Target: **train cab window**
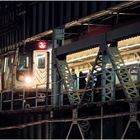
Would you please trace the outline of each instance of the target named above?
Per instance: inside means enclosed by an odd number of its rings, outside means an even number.
[[[30,61],[29,57],[30,59],[29,55],[26,54],[22,55],[24,54],[20,55],[19,54],[19,58],[17,70],[17,74],[16,74],[18,82],[19,81],[24,81],[25,79],[24,80],[25,76],[29,75],[31,71],[30,68]]]
[[[23,56],[20,56],[18,68],[18,70],[24,70],[29,68],[29,56],[25,55],[21,55]]]
[[[37,67],[40,69],[44,69],[45,67],[45,54],[40,54],[38,55],[37,56]]]

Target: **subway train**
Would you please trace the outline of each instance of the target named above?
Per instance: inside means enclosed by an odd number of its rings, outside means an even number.
[[[14,50],[4,53],[0,55],[0,83],[1,99],[12,99],[11,94],[13,91],[14,93],[14,98],[20,98],[21,94],[22,96],[21,98],[23,99],[23,95],[24,93],[28,94],[28,98],[32,95],[38,98],[37,102],[44,102],[46,99],[46,88],[48,91],[50,95],[51,93],[51,67],[52,61],[51,63],[52,53],[52,44],[53,43],[42,40],[41,41],[37,41],[20,47]],[[127,64],[128,69],[134,80],[137,80],[138,69],[138,65],[137,63],[133,64]],[[85,71],[86,75],[89,70],[88,66],[87,68],[77,70],[77,74],[81,71]],[[98,78],[98,82],[96,84],[101,87],[101,78]],[[29,108],[29,103],[26,99],[25,101]],[[117,78],[116,80],[116,84],[120,83],[119,82]],[[15,97],[15,95],[18,95],[18,97]],[[77,90],[78,88],[79,90],[79,84],[78,86]]]
[[[42,90],[46,90],[46,85],[47,83],[51,83],[51,58],[52,44],[48,42],[44,41],[37,41],[25,46],[20,47],[15,50],[4,53],[0,55],[0,91],[17,90],[19,90],[25,88],[30,88],[34,89],[37,87]],[[132,75],[136,75],[138,68],[138,64],[136,63],[132,63],[134,64],[127,64],[129,71]],[[83,72],[84,71],[86,70],[86,74],[91,68],[84,68]],[[51,84],[49,84],[49,89],[51,86]],[[79,71],[82,71],[81,67]],[[79,73],[78,71],[77,69],[77,73]]]
[[[20,47],[15,50],[7,52],[8,53],[2,54],[0,56],[0,90],[3,91],[10,90],[15,89],[13,90],[18,90],[22,88],[36,88],[36,86],[40,86],[42,89],[46,87],[46,77],[48,77],[48,83],[50,80],[50,76],[49,78],[50,73],[50,69],[51,65],[48,64],[51,64],[51,46],[45,41],[39,41],[29,46],[24,46]]]
[[[38,41],[28,44],[27,44],[16,49],[15,50],[9,51],[0,55],[0,92],[1,92],[0,96],[1,102],[4,102],[4,100],[12,100],[25,99],[26,104],[25,102],[26,107],[30,106],[28,102],[25,98],[33,97],[37,97],[37,102],[43,102],[45,101],[46,91],[46,86],[48,87],[48,92],[52,92],[50,91],[51,85],[51,56],[52,48],[51,43],[41,40],[42,41]],[[48,83],[49,86],[47,86]]]

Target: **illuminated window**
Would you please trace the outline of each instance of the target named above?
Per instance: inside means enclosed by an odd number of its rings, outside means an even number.
[[[38,68],[42,69],[45,68],[45,54],[40,54],[36,57],[38,58]]]
[[[29,68],[29,56],[25,55],[21,55],[19,59],[19,64],[18,68],[19,70],[23,70]]]
[[[10,56],[6,56],[4,59],[4,71],[5,73],[8,69],[12,70],[13,58],[15,56],[11,55]]]

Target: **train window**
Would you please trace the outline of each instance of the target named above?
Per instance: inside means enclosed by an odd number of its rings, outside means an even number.
[[[45,68],[45,54],[40,54],[37,56],[38,62],[38,68],[42,69]]]
[[[0,71],[2,68],[2,59],[0,59]]]
[[[23,56],[20,56],[18,69],[21,70],[23,70],[29,68],[29,56],[25,55],[21,55]]]
[[[17,79],[18,81],[22,81],[22,82],[26,79],[24,79],[26,75],[29,75],[30,69],[29,70],[30,66],[29,56],[25,54],[23,55],[24,54],[20,55],[19,56],[19,60],[18,64],[17,75],[16,73]]]
[[[10,56],[5,56],[4,59],[4,66],[3,73],[4,71],[3,76],[3,88],[5,89],[9,88],[12,84],[12,77],[13,65],[13,61],[14,55],[8,55]]]
[[[6,72],[8,68],[11,69],[13,62],[13,55],[9,55],[11,56],[5,57],[4,64],[4,72]]]
[[[8,67],[8,57],[5,57],[4,66],[4,71],[5,73]]]

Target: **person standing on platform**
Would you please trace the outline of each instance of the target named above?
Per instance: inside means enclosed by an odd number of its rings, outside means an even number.
[[[89,71],[87,74],[87,79],[86,77],[87,80],[85,81],[89,81],[88,80],[92,75],[91,74],[92,70],[90,68]]]
[[[71,72],[74,82],[74,85],[77,90],[77,76],[74,69],[72,69]]]
[[[79,75],[79,89],[84,89],[86,85],[86,78],[85,80],[86,77],[84,73],[82,72],[80,72]]]

